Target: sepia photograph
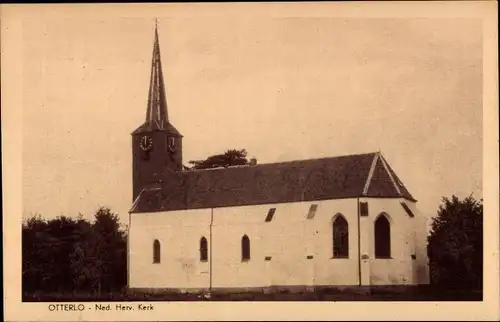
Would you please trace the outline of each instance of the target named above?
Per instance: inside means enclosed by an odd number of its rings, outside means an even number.
[[[178,3],[146,5],[64,5],[44,6],[2,6],[2,66],[11,64],[2,76],[2,154],[18,156],[2,160],[3,164],[17,164],[11,172],[3,165],[4,207],[3,211],[4,239],[4,264],[17,263],[4,274],[4,284],[10,280],[16,290],[16,310],[34,305],[48,319],[153,320],[165,305],[214,305],[226,303],[225,318],[235,319],[237,301],[261,305],[284,302],[298,307],[313,302],[332,305],[358,301],[358,305],[411,302],[464,305],[498,302],[498,274],[498,174],[497,129],[490,128],[498,119],[498,87],[495,37],[497,17],[486,13],[497,6],[494,2],[449,2],[436,11],[417,2],[393,4],[383,3]],[[5,185],[8,178],[17,178],[16,188]],[[187,319],[210,319],[206,316],[188,315]],[[185,314],[196,306],[182,306]],[[367,5],[363,15],[356,5]],[[457,13],[446,11],[456,3]],[[499,313],[498,303],[489,312]]]

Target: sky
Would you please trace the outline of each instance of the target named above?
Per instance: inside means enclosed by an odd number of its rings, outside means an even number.
[[[435,215],[442,197],[455,194],[462,198],[472,193],[477,198],[482,198],[482,27],[479,21],[471,19],[384,19],[347,17],[276,17],[255,15],[233,16],[210,16],[169,15],[165,10],[157,21],[170,122],[183,134],[184,163],[233,148],[246,150],[261,163],[265,163],[380,151],[418,202],[419,209],[427,216]],[[132,200],[131,133],[145,118],[154,32],[154,18],[42,18],[23,21],[23,107],[22,129],[23,185],[23,218],[39,213],[47,219],[62,215],[91,217],[98,207],[110,207],[126,225]]]

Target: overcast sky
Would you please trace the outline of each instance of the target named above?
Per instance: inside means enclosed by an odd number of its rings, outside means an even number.
[[[232,148],[244,148],[261,163],[380,151],[416,199],[422,212],[434,216],[442,196],[473,194],[482,198],[482,45],[480,21],[461,19],[378,19],[356,18],[276,18],[254,15],[238,17],[171,15],[166,11],[159,15],[159,35],[170,120],[184,136],[184,163]],[[43,17],[24,21],[23,77],[23,217],[39,212],[48,219],[62,214],[74,216],[81,212],[88,219],[99,206],[106,206],[119,213],[124,224],[132,201],[131,133],[145,118],[153,40],[154,18],[88,19]]]

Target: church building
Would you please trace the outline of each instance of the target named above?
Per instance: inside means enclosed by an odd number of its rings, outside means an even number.
[[[304,288],[391,285],[429,284],[428,263],[426,248],[426,219],[418,210],[416,200],[401,181],[380,152],[264,164],[253,162],[247,165],[203,170],[191,170],[182,165],[182,133],[172,125],[168,113],[157,30],[155,29],[152,65],[145,122],[132,133],[133,172],[133,203],[129,214],[128,271],[128,288],[140,290],[208,291],[213,290],[262,290],[300,287]]]

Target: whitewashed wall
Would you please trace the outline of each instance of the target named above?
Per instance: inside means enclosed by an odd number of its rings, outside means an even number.
[[[209,262],[199,262],[199,241],[203,235],[209,240],[210,208],[202,210],[178,211],[171,212],[131,214],[129,237],[129,281],[130,287],[150,288],[183,288],[187,287],[198,288],[209,287]],[[161,244],[161,262],[153,265],[153,242],[157,238]]]
[[[416,267],[414,268],[416,279],[418,284],[429,284],[430,281],[429,276],[429,261],[427,253],[427,239],[428,235],[427,224],[428,217],[421,212],[415,204],[411,204],[410,207],[415,214],[415,220],[414,227],[415,239]]]
[[[307,285],[359,285],[357,198],[325,201],[292,203],[164,212],[131,214],[130,229],[129,286],[133,288],[171,288],[192,289],[237,287],[242,288],[253,287]],[[361,229],[360,244],[361,254],[367,254],[370,258],[362,263],[361,275],[364,284],[409,284],[426,283],[426,264],[425,247],[421,241],[421,232],[415,230],[419,214],[412,203],[407,202],[418,217],[410,218],[401,206],[399,199],[380,199],[368,198],[359,200],[369,202],[369,217],[362,217],[359,224]],[[389,260],[375,259],[373,242],[374,222],[380,212],[386,212],[391,222],[391,254],[393,258]],[[349,259],[332,258],[332,220],[339,213],[345,217],[349,226]],[[199,262],[199,243],[202,236],[207,238],[212,253],[208,262]],[[251,260],[241,261],[241,237],[246,234],[250,238],[251,250]],[[161,241],[161,263],[153,265],[153,239]],[[306,219],[311,204],[319,204],[314,219]],[[272,221],[264,222],[270,208],[277,208]],[[417,261],[411,259],[411,253],[416,253]],[[212,229],[209,224],[213,215]],[[264,259],[270,255],[270,262]],[[422,263],[418,269],[416,262]]]
[[[361,254],[367,254],[369,258],[369,279],[371,285],[416,284],[424,284],[428,283],[425,270],[427,266],[425,231],[422,231],[422,222],[423,216],[417,209],[414,202],[404,201],[414,213],[415,217],[410,217],[400,204],[403,199],[389,199],[361,198],[360,201],[368,202],[369,206],[369,217],[361,217],[361,229],[362,233],[361,246]],[[381,213],[385,213],[391,224],[391,259],[379,259],[375,258],[374,236],[374,225],[377,218]],[[411,258],[412,254],[416,254],[416,261]]]
[[[296,285],[357,284],[357,232],[356,219],[357,214],[356,201],[346,199],[326,201],[237,207],[214,209],[213,246],[213,287],[244,287],[278,285]],[[349,239],[351,250],[350,259],[332,259],[331,239],[332,219],[336,213],[342,213],[349,223]],[[241,263],[241,237],[246,234],[251,239],[251,261]],[[315,203],[319,205],[314,219],[306,219],[310,205]],[[272,221],[264,222],[270,208],[277,208]],[[265,261],[265,256],[271,256],[271,261]],[[216,250],[222,253],[217,256]],[[312,259],[306,258],[313,255]]]

